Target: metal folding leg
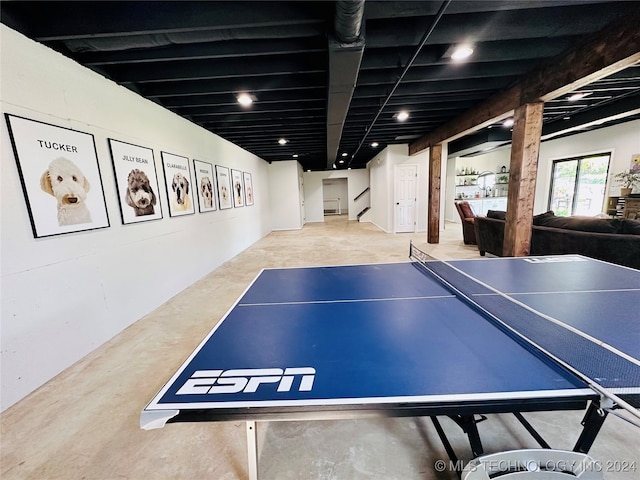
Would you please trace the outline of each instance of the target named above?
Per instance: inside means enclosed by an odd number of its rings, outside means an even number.
[[[257,429],[256,422],[252,421],[246,421],[247,444],[249,480],[258,480],[258,460],[257,437]]]
[[[588,408],[584,418],[582,421],[583,429],[573,449],[574,452],[588,453],[598,434],[607,416],[606,410],[602,409],[599,402],[593,401]]]

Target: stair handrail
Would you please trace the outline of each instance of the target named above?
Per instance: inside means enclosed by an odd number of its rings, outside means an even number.
[[[356,201],[364,195],[370,190],[370,187],[366,187],[361,193],[354,198],[354,202]]]

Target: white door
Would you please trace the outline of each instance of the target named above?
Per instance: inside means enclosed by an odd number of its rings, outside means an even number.
[[[394,194],[394,232],[398,233],[415,232],[416,189],[417,175],[417,165],[395,165]]]

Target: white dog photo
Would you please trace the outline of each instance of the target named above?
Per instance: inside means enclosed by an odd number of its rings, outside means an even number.
[[[86,198],[90,188],[89,182],[77,166],[71,161],[63,157],[52,160],[47,170],[41,176],[40,183],[43,191],[53,196],[57,201],[57,217],[59,226],[72,225],[92,222],[91,216],[86,204]]]
[[[91,134],[13,115],[5,114],[10,137],[21,182],[32,231],[35,238],[92,230],[110,227],[94,136]]]

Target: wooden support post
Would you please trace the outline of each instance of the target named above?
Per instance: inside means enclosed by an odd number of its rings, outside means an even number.
[[[535,192],[540,141],[543,119],[543,101],[520,106],[515,111],[510,164],[510,171],[506,220],[503,248],[503,256],[527,256],[530,250]]]
[[[430,147],[429,160],[429,178],[428,201],[428,224],[427,241],[431,244],[439,244],[440,210],[441,184],[442,148],[441,143]]]

